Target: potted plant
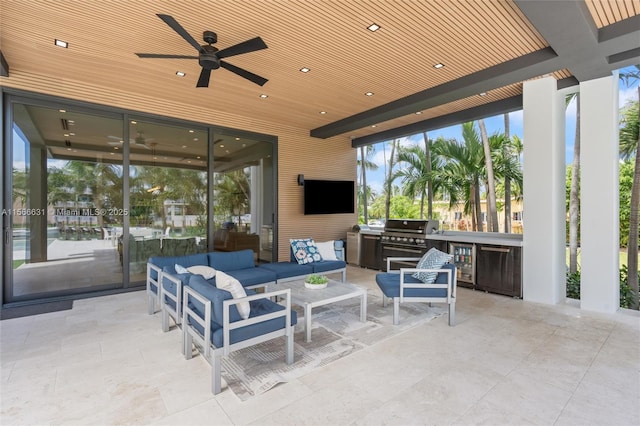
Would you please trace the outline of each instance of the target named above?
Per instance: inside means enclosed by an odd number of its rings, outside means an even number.
[[[326,276],[317,274],[310,274],[305,280],[305,287],[311,289],[322,289],[327,287],[328,279]]]

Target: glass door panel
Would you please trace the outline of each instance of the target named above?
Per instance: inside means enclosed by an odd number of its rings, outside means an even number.
[[[129,180],[130,196],[129,261],[131,282],[143,281],[146,277],[146,260],[152,256],[175,256],[207,251],[207,153],[208,131],[186,127],[172,126],[139,120],[130,120],[130,173]]]
[[[60,109],[14,103],[12,130],[12,214],[11,221],[12,285],[5,288],[6,301],[13,301],[121,287],[123,283],[122,270],[118,262],[115,235],[122,230],[122,154],[118,147],[111,144],[108,134],[122,131],[122,121],[118,119]]]
[[[246,249],[253,249],[256,262],[273,262],[273,254],[274,190],[273,143],[232,135],[216,135],[214,143],[214,251],[232,251]]]

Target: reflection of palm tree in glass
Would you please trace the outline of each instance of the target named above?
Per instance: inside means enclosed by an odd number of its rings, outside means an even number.
[[[89,195],[91,201],[85,207],[99,210],[109,206],[122,206],[121,177],[116,165],[101,163],[93,163],[77,161],[69,161],[63,168],[51,167],[48,170],[47,184],[48,204],[54,206],[73,201],[76,209],[80,207],[78,203],[82,195]],[[104,227],[104,219],[103,215],[97,215],[97,223],[99,227]]]
[[[250,195],[249,174],[244,170],[236,170],[225,174],[215,183],[216,198],[217,204],[222,212],[227,213],[231,216],[237,215],[239,217],[247,211],[249,207]]]
[[[206,173],[200,171],[161,167],[136,167],[137,174],[132,180],[131,190],[132,206],[134,197],[138,206],[146,206],[150,207],[149,213],[161,218],[163,230],[167,227],[167,220],[165,208],[165,203],[171,201],[183,204],[182,209],[183,229],[186,228],[186,217],[187,209],[198,215],[206,214],[206,198],[207,192]]]

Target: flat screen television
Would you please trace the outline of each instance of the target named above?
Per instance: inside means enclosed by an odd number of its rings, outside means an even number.
[[[310,180],[304,179],[304,215],[325,214],[354,213],[355,201],[354,181],[320,180]]]

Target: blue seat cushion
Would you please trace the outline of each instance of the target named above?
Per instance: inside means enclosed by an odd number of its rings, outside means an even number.
[[[243,269],[224,271],[229,275],[237,279],[242,285],[244,287],[252,286],[276,281],[277,277],[275,272],[261,266]]]
[[[324,272],[339,269],[346,268],[346,262],[341,260],[322,260],[324,261],[315,262],[310,265],[313,267],[313,272],[316,273]]]
[[[163,269],[162,287],[163,287],[165,291],[171,294],[176,295],[176,284],[165,276],[170,275],[174,278],[178,278],[181,282],[183,286],[188,284],[190,279],[193,274],[189,273],[178,274],[174,272],[172,274],[173,267],[166,266]]]
[[[379,287],[385,296],[393,298],[400,296],[400,273],[378,273],[376,276],[376,282]],[[448,295],[445,288],[409,288],[404,291],[404,297],[439,297],[444,298]],[[417,278],[413,277],[411,273],[404,273],[404,282],[414,284],[426,284]],[[447,284],[447,273],[438,273],[435,283],[442,284]],[[453,274],[455,274],[455,266],[450,264],[445,264],[441,269],[451,269]]]
[[[200,276],[194,275],[190,282],[190,287],[212,302],[211,339],[215,347],[221,347],[223,343],[223,334],[222,319],[223,315],[222,308],[224,300],[232,299],[231,293],[212,286]],[[281,317],[243,327],[231,331],[230,340],[232,344],[275,331],[283,329],[285,325],[285,318]],[[251,309],[249,318],[253,318],[273,312],[283,311],[285,307],[267,299],[258,299],[250,302]],[[204,306],[196,300],[191,300],[189,305],[200,317],[204,319]],[[230,310],[230,322],[235,322],[241,319],[236,307],[232,306]],[[297,313],[291,310],[291,325],[295,325],[297,321]],[[199,333],[204,334],[204,329],[196,323],[189,321]],[[257,294],[251,290],[246,290],[248,295]]]
[[[308,275],[313,273],[313,266],[310,264],[301,265],[296,262],[278,262],[274,263],[268,263],[260,266],[270,270],[276,273],[277,279],[288,278],[298,276]]]
[[[199,265],[209,265],[207,254],[191,254],[193,255],[179,256],[157,256],[148,258],[148,262],[158,267],[162,270],[166,267],[170,267],[169,271],[175,275],[175,264],[178,264],[184,267]],[[152,279],[157,280],[157,273],[152,270],[150,275]]]
[[[203,255],[208,257],[208,265],[216,269],[225,272],[250,268],[255,267],[254,258],[254,252],[250,248],[245,250],[242,250],[230,252],[213,252]]]

